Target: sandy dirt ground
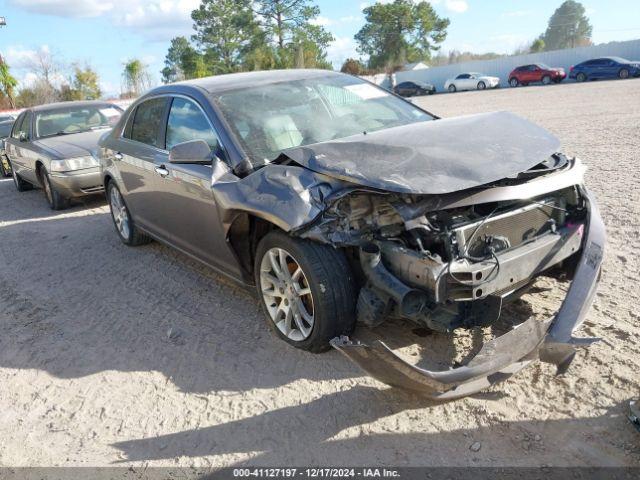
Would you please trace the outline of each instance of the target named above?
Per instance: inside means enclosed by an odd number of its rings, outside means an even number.
[[[58,214],[48,209],[41,190],[17,194],[10,180],[0,180],[0,466],[58,466],[159,465],[202,466],[319,464],[336,465],[620,466],[640,465],[640,436],[625,418],[628,399],[640,395],[639,281],[640,219],[640,80],[436,95],[415,100],[441,117],[507,109],[534,120],[558,135],[567,154],[580,156],[590,168],[586,179],[599,200],[609,235],[601,287],[581,334],[602,337],[603,341],[579,355],[566,376],[555,377],[552,367],[537,363],[500,386],[471,398],[438,405],[368,379],[336,351],[317,356],[292,349],[269,335],[254,295],[159,243],[135,249],[124,247],[116,236],[106,207],[100,199]],[[422,336],[406,324],[389,324],[378,331],[420,364],[432,353],[455,357],[482,332],[463,333],[453,342],[441,335]],[[550,314],[567,286],[543,279],[535,295],[528,295],[512,313]]]

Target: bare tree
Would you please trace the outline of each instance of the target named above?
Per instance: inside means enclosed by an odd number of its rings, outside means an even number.
[[[47,48],[44,47],[37,50],[32,57],[27,63],[27,68],[40,79],[53,88],[55,83],[57,83],[60,73],[64,68],[63,62],[58,59],[56,54],[52,52]]]

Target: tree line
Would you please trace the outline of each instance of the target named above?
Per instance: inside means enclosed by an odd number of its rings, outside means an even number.
[[[67,65],[57,60],[55,54],[47,50],[41,49],[33,54],[32,58],[27,63],[26,69],[31,75],[33,80],[28,86],[24,86],[17,91],[18,82],[10,72],[9,65],[0,56],[0,108],[21,108],[58,101],[64,101],[98,99],[102,96],[97,72],[87,63],[75,62]]]
[[[449,25],[448,19],[438,17],[427,2],[416,3],[410,0],[397,0],[385,4],[377,3],[365,9],[365,25],[355,36],[358,46],[358,51],[365,59],[348,58],[341,67],[342,72],[358,75],[397,71],[406,63],[422,61],[432,66],[439,66],[475,60],[486,60],[511,55],[518,55],[586,46],[590,45],[593,30],[584,7],[580,2],[573,0],[566,0],[558,7],[549,19],[546,30],[532,41],[515,49],[511,54],[462,52],[455,50],[444,53],[440,51],[440,45],[446,37],[446,30]]]
[[[181,80],[242,71],[296,68],[333,68],[327,57],[327,50],[334,37],[319,23],[320,9],[312,0],[201,0],[200,6],[191,13],[194,32],[190,38],[179,36],[171,40],[161,73],[163,82],[167,83]],[[492,52],[482,54],[453,51],[441,53],[441,46],[446,38],[450,20],[439,16],[427,0],[396,0],[386,3],[375,3],[363,9],[364,24],[354,37],[360,58],[348,58],[340,70],[357,75],[396,71],[407,63],[422,61],[433,66],[503,56]],[[95,99],[102,96],[98,74],[89,64],[80,62],[62,65],[49,50],[41,50],[35,54],[28,69],[33,81],[20,89],[7,64],[0,58],[0,108],[20,108],[53,101]],[[531,42],[517,49],[513,54],[521,54],[591,45],[592,28],[583,5],[576,0],[565,0],[553,13],[544,32]],[[134,58],[124,63],[122,73],[121,98],[134,98],[153,86],[152,76],[142,60]]]
[[[327,58],[327,48],[335,38],[317,21],[321,10],[310,0],[202,0],[200,7],[192,12],[194,33],[189,40],[183,36],[172,39],[165,61],[165,66],[161,73],[165,83],[181,80],[241,71],[295,68],[333,68]]]

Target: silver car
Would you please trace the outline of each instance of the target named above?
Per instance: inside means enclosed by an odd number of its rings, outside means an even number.
[[[52,209],[59,210],[68,207],[70,199],[102,192],[103,190],[99,163],[97,159],[97,144],[100,137],[117,123],[123,111],[120,107],[110,103],[93,101],[48,104],[26,109],[16,120],[9,136],[5,142],[6,155],[9,160],[15,185],[18,191],[30,190],[34,186],[43,188],[46,198]]]

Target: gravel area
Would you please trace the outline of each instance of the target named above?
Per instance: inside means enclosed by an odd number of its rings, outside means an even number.
[[[129,249],[118,240],[103,200],[95,200],[61,213],[48,210],[41,190],[18,194],[10,180],[0,180],[0,466],[53,466],[162,465],[201,466],[321,464],[344,465],[620,466],[640,465],[640,436],[626,419],[627,400],[640,394],[639,282],[640,218],[640,108],[640,79],[437,95],[414,100],[442,117],[507,109],[539,123],[560,137],[565,153],[579,156],[589,167],[587,182],[599,200],[609,235],[601,287],[582,333],[604,339],[579,355],[566,375],[557,378],[550,366],[537,363],[498,387],[470,398],[439,405],[368,379],[336,351],[317,356],[297,351],[268,334],[256,297],[182,255],[157,243]],[[454,355],[457,344],[440,335],[425,335],[406,324],[391,324],[378,331],[419,361],[432,351]],[[543,279],[537,294],[527,296],[518,308],[543,314],[553,311],[564,286]]]

